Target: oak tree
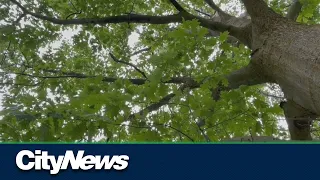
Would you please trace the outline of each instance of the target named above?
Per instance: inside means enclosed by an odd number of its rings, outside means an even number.
[[[167,141],[171,142],[186,141],[217,141],[242,136],[272,136],[280,139],[309,140],[317,137],[317,118],[320,114],[320,34],[318,0],[240,0],[221,0],[219,4],[212,0],[124,0],[120,1],[88,0],[37,0],[33,1],[11,0],[2,0],[0,8],[1,60],[1,86],[3,90],[0,130],[1,141],[109,141],[113,142],[136,141]],[[281,124],[284,117],[289,129],[289,135]]]

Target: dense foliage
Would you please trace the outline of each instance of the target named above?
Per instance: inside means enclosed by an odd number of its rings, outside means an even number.
[[[279,90],[271,85],[247,87],[243,86],[236,90],[222,92],[220,100],[216,101],[212,97],[212,90],[221,82],[226,85],[225,75],[249,63],[251,52],[247,47],[236,42],[229,42],[227,31],[214,36],[196,20],[186,20],[181,23],[157,24],[123,23],[92,25],[57,25],[22,13],[21,9],[10,1],[2,0],[0,6],[0,45],[2,104],[0,127],[0,141],[31,141],[122,142],[145,141],[169,142],[192,141],[217,141],[228,138],[247,135],[251,136],[260,135],[275,136],[281,138],[288,138],[288,133],[283,126],[283,113],[278,103],[283,99]],[[63,19],[92,18],[134,14],[157,15],[173,14],[177,11],[168,1],[142,0],[68,0],[37,0],[33,1],[19,1],[30,11],[52,17]],[[319,20],[318,0],[302,0],[304,7],[298,18],[301,23],[316,24]],[[190,12],[207,18],[215,12],[202,0],[180,0],[181,4],[189,8]],[[231,14],[240,15],[245,11],[240,2],[236,0],[222,0],[218,4]],[[270,6],[279,13],[285,14],[290,3],[285,0],[269,0]]]

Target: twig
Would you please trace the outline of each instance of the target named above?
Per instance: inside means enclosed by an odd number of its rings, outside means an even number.
[[[151,50],[151,47],[147,47],[149,48],[144,48],[135,52],[134,52],[129,56],[134,56],[143,52]]]
[[[157,126],[162,126],[167,127],[176,131],[180,134],[181,134],[186,137],[191,141],[194,142],[194,139],[192,138],[188,135],[182,131],[180,130],[179,129],[167,124],[155,123],[153,124]],[[137,126],[128,124],[124,124],[110,123],[107,122],[107,124],[113,125],[116,126],[124,126],[132,128],[136,128],[149,129],[154,128],[150,126]]]
[[[207,13],[200,10],[195,9],[195,11],[206,16],[211,17],[211,15]]]
[[[82,13],[82,9],[78,10],[74,5],[71,0],[69,0],[70,3],[76,12],[72,13],[65,18],[67,19],[72,16],[77,14],[81,14]]]
[[[144,78],[148,79],[145,73],[138,68],[138,67],[131,63],[123,61],[118,59],[111,53],[108,54],[111,56],[111,57],[115,62],[124,64],[129,66],[132,67],[141,74]]]

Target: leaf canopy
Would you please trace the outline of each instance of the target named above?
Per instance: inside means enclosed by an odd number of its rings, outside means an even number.
[[[0,33],[2,105],[0,127],[0,141],[50,141],[87,142],[132,142],[143,141],[164,142],[217,141],[235,136],[252,135],[266,135],[287,138],[288,134],[280,125],[283,114],[278,104],[281,98],[273,98],[266,94],[266,86],[241,87],[236,90],[222,93],[218,102],[211,98],[212,90],[222,84],[227,86],[225,75],[248,64],[250,59],[250,51],[245,45],[239,44],[235,46],[228,41],[229,33],[224,31],[217,36],[210,36],[209,30],[201,26],[198,20],[184,20],[180,23],[151,24],[145,23],[117,23],[93,25],[58,25],[27,15],[20,18],[23,14],[20,8],[5,0],[0,7]],[[124,15],[130,16],[137,14],[163,16],[176,13],[175,8],[166,0],[157,1],[153,0],[80,0],[76,1],[48,0],[21,1],[24,7],[33,12],[62,19],[94,18]],[[319,12],[317,8],[318,0],[300,2],[306,4],[297,20],[309,24],[318,22]],[[201,16],[207,16],[200,12],[213,15],[214,11],[204,1],[194,0],[181,0],[180,3],[192,13]],[[231,14],[237,15],[245,10],[239,1],[232,0],[221,0],[218,4]],[[286,14],[289,2],[285,1],[269,0],[270,6],[279,13]],[[201,85],[188,87],[188,83]]]

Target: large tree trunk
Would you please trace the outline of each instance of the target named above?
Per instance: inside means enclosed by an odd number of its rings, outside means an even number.
[[[319,60],[320,52],[320,26],[310,26],[297,23],[293,21],[297,16],[297,10],[301,9],[301,4],[295,0],[288,16],[284,17],[276,13],[262,0],[242,0],[251,19],[233,17],[220,12],[221,10],[213,5],[211,1],[207,0],[211,6],[223,17],[214,19],[215,22],[219,22],[225,25],[219,27],[218,23],[212,26],[203,19],[199,19],[203,26],[219,31],[228,30],[230,34],[252,49],[251,61],[249,65],[231,74],[227,78],[230,86],[225,89],[233,89],[237,88],[241,85],[252,85],[262,83],[271,82],[279,84],[283,91],[287,102],[281,104],[287,121],[292,140],[311,140],[310,129],[311,121],[320,115],[320,79],[318,79],[320,72]],[[213,91],[214,99],[218,99],[217,91]]]
[[[257,68],[260,68],[263,73],[280,85],[285,95],[286,99],[291,100],[308,110],[314,114],[320,115],[320,68],[319,64],[320,50],[320,27],[316,26],[306,26],[289,22],[284,24],[283,22],[277,26],[279,27],[268,33],[270,33],[254,55],[252,59]]]
[[[268,79],[275,82],[280,85],[288,102],[282,108],[284,109],[292,139],[297,140],[310,140],[310,119],[320,115],[320,55],[320,26],[309,26],[296,23],[285,18],[273,12],[263,1],[257,0],[243,0],[252,19],[252,46],[253,54],[251,63]]]

